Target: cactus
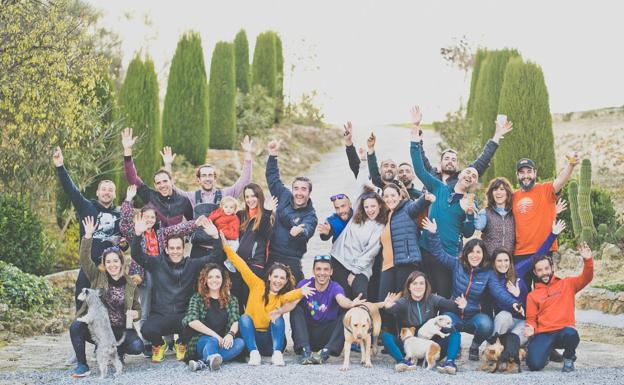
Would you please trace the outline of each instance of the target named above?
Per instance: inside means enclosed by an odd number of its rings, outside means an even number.
[[[582,228],[580,219],[579,215],[578,196],[578,184],[576,180],[572,180],[568,187],[568,196],[570,207],[570,213],[572,221],[572,226],[573,232],[575,237],[580,237]]]
[[[597,228],[598,237],[600,241],[600,243],[606,242],[610,242],[612,241],[611,237],[609,233],[609,228],[607,224],[603,223],[601,223]]]
[[[620,242],[624,241],[624,224],[617,229],[613,235],[615,242]]]
[[[580,241],[586,243],[591,246],[593,244],[594,236],[594,232],[591,228],[587,227],[583,227],[582,231],[581,232]]]
[[[578,212],[583,234],[586,230],[587,227],[592,232],[592,239],[596,234],[596,229],[593,222],[593,217],[591,209],[591,161],[588,159],[583,159],[581,164],[580,179],[580,183],[578,193]]]

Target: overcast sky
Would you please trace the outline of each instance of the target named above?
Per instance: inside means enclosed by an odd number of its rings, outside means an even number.
[[[442,118],[446,112],[456,109],[461,99],[466,101],[470,79],[460,71],[447,65],[440,56],[439,49],[465,34],[472,44],[494,49],[506,47],[518,48],[524,58],[542,65],[549,92],[552,112],[564,112],[603,107],[624,105],[624,49],[622,44],[624,5],[619,1],[443,1],[439,0],[421,1],[324,1],[205,1],[89,0],[104,13],[103,23],[123,37],[124,68],[137,50],[147,51],[154,58],[162,88],[166,87],[168,67],[180,35],[188,29],[200,31],[208,67],[215,42],[232,39],[241,27],[247,31],[252,59],[255,37],[262,31],[270,29],[279,32],[284,43],[285,65],[285,94],[297,98],[301,93],[316,90],[328,121],[338,123],[349,119],[358,124],[374,124],[408,121],[408,107],[415,102],[423,106],[426,121]],[[292,62],[296,67],[291,82],[289,69]],[[151,21],[151,27],[144,24],[146,14]]]

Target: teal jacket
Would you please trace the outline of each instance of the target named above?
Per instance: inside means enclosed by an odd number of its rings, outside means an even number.
[[[435,219],[440,232],[440,239],[445,252],[452,255],[458,255],[461,249],[462,243],[462,236],[469,237],[473,235],[475,230],[475,219],[474,215],[466,215],[459,202],[463,195],[454,192],[454,186],[449,186],[444,183],[426,170],[421,153],[421,143],[411,141],[410,152],[416,176],[421,180],[425,188],[436,197],[436,201],[431,204],[429,211],[429,219]],[[433,251],[429,241],[430,234],[424,231],[420,239],[420,246],[432,253]]]

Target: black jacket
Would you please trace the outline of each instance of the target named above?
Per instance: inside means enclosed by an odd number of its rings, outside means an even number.
[[[262,271],[265,266],[267,258],[267,245],[272,233],[272,227],[271,220],[272,212],[262,208],[263,212],[260,225],[256,231],[253,230],[256,218],[251,218],[243,232],[242,228],[239,234],[239,245],[237,253],[251,267]],[[246,218],[246,214],[244,210],[240,210],[237,214],[242,225]]]
[[[435,294],[430,294],[425,301],[415,301],[410,297],[402,297],[391,307],[385,310],[395,316],[402,327],[416,327],[417,330],[425,323],[432,318],[436,317],[438,313],[449,312],[459,313],[459,309],[454,301],[442,297]]]

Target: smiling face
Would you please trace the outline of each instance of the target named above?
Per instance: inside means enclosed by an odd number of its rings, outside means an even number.
[[[472,167],[468,167],[460,172],[458,179],[457,186],[460,191],[466,192],[470,190],[471,187],[475,185],[478,181],[478,171]]]
[[[458,171],[458,161],[457,154],[448,150],[447,152],[443,153],[441,159],[440,167],[443,174],[452,174]]]
[[[315,283],[321,286],[324,286],[329,283],[331,276],[333,272],[332,267],[330,262],[320,261],[315,261],[313,268],[313,272],[315,280]]]
[[[346,198],[339,199],[335,199],[333,202],[334,207],[336,215],[338,215],[343,221],[347,221],[350,218],[351,214],[351,202],[349,198],[345,197]]]
[[[236,206],[235,202],[224,202],[222,205],[223,212],[227,215],[231,215],[235,214],[237,210],[237,204]]]
[[[165,173],[160,172],[154,176],[154,182],[156,190],[163,196],[172,196],[172,188],[173,184],[169,176]]]
[[[103,257],[104,265],[106,271],[112,278],[117,279],[123,275],[123,263],[118,254],[113,252],[107,254]]]
[[[413,300],[418,300],[422,299],[425,293],[426,289],[426,282],[425,277],[421,276],[420,276],[418,277],[417,277],[410,283],[409,288],[410,294]]]
[[[111,181],[106,180],[100,182],[97,189],[96,194],[97,199],[100,204],[105,207],[108,207],[116,197],[116,188],[115,184]]]
[[[553,275],[553,269],[551,263],[546,259],[542,259],[535,264],[534,269],[534,273],[538,280],[539,281],[547,285],[552,279]]]
[[[388,159],[381,162],[380,171],[382,179],[387,182],[391,182],[396,178],[397,172],[397,167],[396,163],[392,160]]]
[[[296,208],[298,208],[306,206],[309,200],[310,195],[311,191],[309,182],[298,180],[292,183],[292,187],[293,201]]]
[[[246,188],[244,191],[244,196],[245,202],[248,207],[252,209],[257,207],[258,203],[258,198],[254,192],[252,188]]]
[[[197,180],[201,187],[205,191],[211,191],[215,186],[216,181],[217,177],[216,172],[214,168],[210,166],[206,166],[199,169],[199,175]]]
[[[479,266],[483,260],[483,250],[480,245],[475,245],[469,253],[468,252],[467,258],[470,265],[470,266],[474,268]]]
[[[183,259],[184,255],[184,243],[182,239],[176,238],[172,238],[167,241],[167,245],[165,250],[170,259],[174,263],[178,263]]]
[[[492,195],[494,199],[495,204],[499,207],[505,207],[508,199],[509,198],[507,192],[507,191],[503,185],[502,185],[492,191]]]
[[[535,183],[536,182],[537,170],[531,167],[522,167],[517,173],[518,182],[522,190],[527,191],[531,190]]]
[[[388,187],[384,189],[383,194],[383,199],[386,204],[390,210],[394,210],[398,205],[401,201],[401,197],[398,191],[393,188]]]
[[[208,274],[206,283],[209,290],[218,293],[223,283],[223,277],[221,272],[219,269],[215,268],[215,269],[210,270]]]
[[[145,220],[146,224],[148,227],[148,229],[152,229],[154,226],[156,222],[156,214],[154,210],[155,209],[147,209],[143,211],[143,219]]]
[[[276,294],[286,285],[287,281],[287,275],[286,271],[280,268],[275,268],[271,273],[268,278],[269,282],[269,288],[272,293]]]
[[[407,164],[401,164],[398,169],[398,178],[405,186],[409,186],[414,178],[414,175],[413,170],[411,166]]]
[[[381,209],[378,201],[374,198],[369,198],[364,200],[363,204],[364,210],[369,220],[375,220],[379,214]]]
[[[497,273],[506,274],[508,271],[510,267],[510,259],[508,254],[504,253],[498,253],[494,261],[494,267]]]

